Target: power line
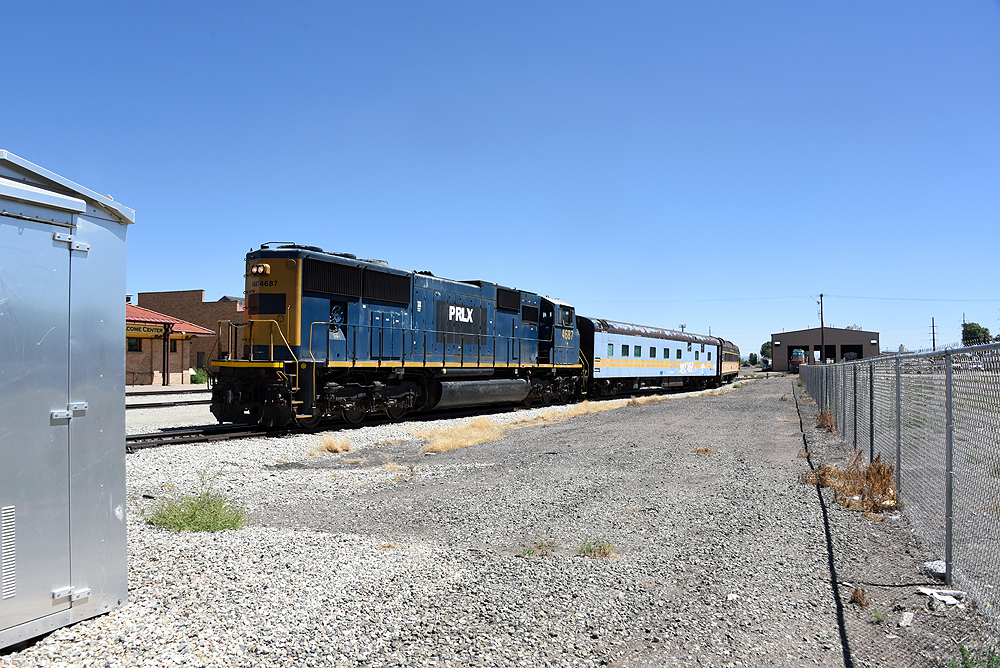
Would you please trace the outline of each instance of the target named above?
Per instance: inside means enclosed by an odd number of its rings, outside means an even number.
[[[1000,302],[1000,298],[996,299],[960,299],[938,298],[914,298],[892,297],[875,297],[857,296],[835,295],[825,295],[828,297],[833,297],[841,299],[854,299],[865,300],[888,301],[907,301],[930,302],[942,302],[961,303],[978,302],[995,303]]]

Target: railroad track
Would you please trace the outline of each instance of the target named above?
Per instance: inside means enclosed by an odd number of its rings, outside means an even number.
[[[313,427],[290,426],[276,429],[268,429],[258,425],[215,424],[126,436],[126,452],[130,453],[143,449],[175,444],[203,443],[261,436],[278,437],[294,434],[313,433],[354,429],[397,421],[389,418],[370,415],[363,423],[352,424],[336,418],[330,418]],[[404,420],[408,422],[418,422],[522,411],[542,407],[538,405],[527,407],[516,405],[496,405],[485,407],[468,407],[408,414]],[[188,402],[175,402],[171,405],[182,405],[186,403],[211,403],[209,400]],[[167,406],[159,403],[151,407]],[[611,400],[619,397],[601,397]],[[671,392],[656,392],[651,394],[662,394]]]
[[[132,453],[142,449],[178,444],[200,443],[229,440],[235,438],[244,438],[258,436],[280,436],[288,433],[292,430],[268,430],[258,425],[208,425],[199,427],[175,429],[144,434],[127,435],[125,441],[126,453]]]
[[[161,408],[169,407],[199,405],[208,405],[212,403],[211,399],[204,399],[202,400],[188,400],[159,402],[137,403],[126,403],[125,410],[138,409]]]

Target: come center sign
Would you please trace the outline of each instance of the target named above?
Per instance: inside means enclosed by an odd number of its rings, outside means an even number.
[[[153,325],[137,323],[126,323],[126,336],[145,338],[162,337],[164,333],[164,327],[159,325]]]

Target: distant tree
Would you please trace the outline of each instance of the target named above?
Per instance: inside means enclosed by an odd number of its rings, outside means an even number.
[[[755,366],[758,362],[758,357],[756,353],[751,352],[748,357],[748,360],[751,366]]]
[[[769,341],[767,341],[762,344],[760,351],[760,357],[765,358],[772,359],[772,343]]]
[[[977,323],[973,322],[963,323],[962,334],[962,342],[964,346],[970,346],[989,342],[993,339],[988,328],[983,327]]]

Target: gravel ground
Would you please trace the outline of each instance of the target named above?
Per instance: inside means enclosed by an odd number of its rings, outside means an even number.
[[[412,433],[470,419],[373,426],[334,434],[352,441],[350,454],[317,454],[323,434],[152,449],[128,455],[130,602],[117,611],[52,633],[32,646],[0,656],[4,666],[86,665],[115,666],[774,666],[944,666],[957,657],[956,641],[976,648],[991,631],[973,606],[930,606],[915,587],[937,585],[920,571],[930,555],[899,516],[876,522],[832,504],[829,493],[797,482],[810,466],[804,447],[835,454],[840,440],[815,429],[815,406],[801,399],[793,377],[753,380],[724,395],[673,396],[657,404],[621,408],[543,426],[515,429],[498,441],[430,456],[419,454],[424,443]],[[205,471],[215,475],[215,486],[246,505],[254,519],[248,529],[210,534],[175,534],[143,525],[140,513],[173,489],[192,490]],[[578,548],[603,542],[615,545],[615,557],[587,559]],[[866,609],[848,603],[855,585],[864,586],[872,602]],[[490,416],[501,423],[553,409]],[[913,626],[897,627],[905,612],[914,612]]]

